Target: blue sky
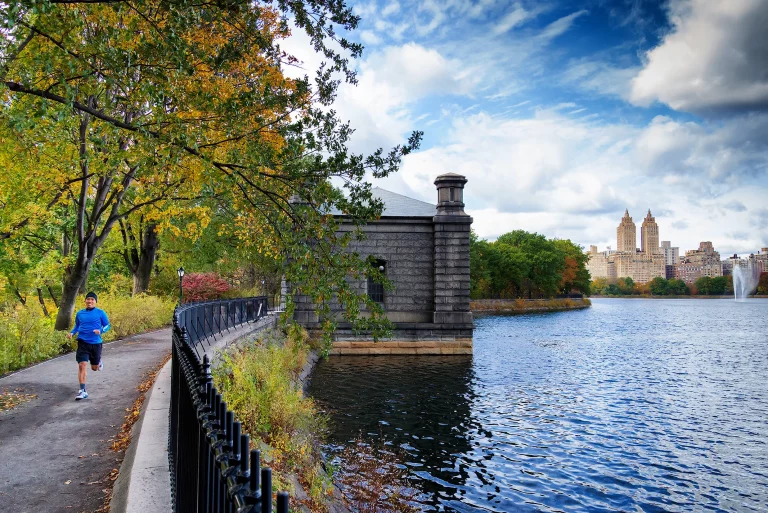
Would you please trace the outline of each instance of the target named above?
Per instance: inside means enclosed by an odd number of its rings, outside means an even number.
[[[671,240],[682,252],[710,239],[723,257],[733,253],[748,254],[768,245],[768,21],[768,2],[761,0],[672,0],[660,2],[642,0],[478,1],[460,0],[422,1],[381,0],[350,3],[361,18],[359,29],[347,36],[366,45],[363,57],[356,62],[358,86],[342,85],[335,108],[356,130],[351,146],[354,151],[367,152],[401,143],[413,129],[425,131],[423,148],[407,157],[399,174],[374,183],[384,188],[435,203],[434,177],[447,171],[467,175],[465,202],[479,236],[489,239],[518,228],[572,240],[582,245],[615,246],[616,228],[626,207],[639,226],[649,207],[657,219],[662,240]],[[321,61],[307,49],[306,37],[296,31],[284,47],[305,63],[288,73],[311,73]]]

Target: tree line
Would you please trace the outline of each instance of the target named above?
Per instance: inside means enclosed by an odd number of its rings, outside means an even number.
[[[491,242],[479,239],[473,231],[470,242],[470,278],[471,298],[476,299],[550,298],[560,294],[575,292],[590,295],[590,275],[586,268],[588,257],[581,247],[568,240],[562,239],[548,239],[543,235],[522,230],[516,230],[500,236],[496,241]]]
[[[606,278],[597,278],[591,282],[592,294],[620,296],[631,295],[673,296],[692,295],[730,295],[734,293],[732,276],[711,277],[705,276],[698,278],[693,284],[688,284],[679,279],[668,279],[657,277],[646,283],[637,283],[628,277],[619,278],[615,283],[609,283]]]
[[[350,59],[360,57],[363,47],[341,36],[357,27],[359,19],[344,2],[278,1],[188,3],[183,0],[139,0],[132,2],[104,0],[26,0],[0,3],[0,168],[0,283],[10,305],[37,303],[54,318],[57,331],[69,328],[79,294],[95,284],[129,289],[130,293],[169,292],[177,285],[175,270],[181,264],[189,270],[219,268],[252,284],[277,271],[322,306],[332,293],[351,306],[343,311],[356,312],[363,303],[376,312],[365,295],[355,293],[344,278],[351,272],[365,272],[366,263],[337,250],[357,234],[338,235],[330,210],[345,212],[361,225],[381,214],[382,203],[372,199],[368,176],[380,178],[397,171],[402,157],[420,146],[421,132],[415,132],[399,146],[365,155],[351,153],[347,146],[352,129],[331,110],[340,82],[357,83]],[[326,61],[314,77],[288,78],[284,69],[301,64],[280,45],[290,35],[287,19],[309,36],[310,44]]]

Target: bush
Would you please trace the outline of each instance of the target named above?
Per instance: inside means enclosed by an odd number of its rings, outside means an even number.
[[[159,328],[169,325],[172,321],[173,312],[176,305],[175,300],[142,294],[131,297],[119,295],[105,294],[100,294],[97,306],[106,312],[112,328],[102,337],[105,342]]]
[[[66,351],[70,345],[65,333],[53,331],[54,317],[46,318],[38,308],[19,306],[15,308],[0,312],[0,374],[10,372],[52,357]]]
[[[229,291],[231,287],[229,283],[214,273],[190,273],[184,277],[182,284],[184,299],[187,302],[220,299]]]
[[[275,331],[267,331],[257,339],[238,344],[219,354],[213,365],[214,382],[229,407],[242,423],[244,432],[250,433],[253,446],[262,450],[264,461],[268,462],[276,473],[275,480],[279,486],[287,486],[286,473],[297,473],[313,501],[321,501],[331,487],[330,479],[322,468],[319,457],[319,437],[325,430],[326,420],[318,412],[313,401],[304,397],[297,378],[307,359],[308,351],[305,332],[300,336],[293,336],[286,340]]]

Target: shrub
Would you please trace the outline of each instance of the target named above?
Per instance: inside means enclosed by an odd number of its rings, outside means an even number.
[[[53,331],[54,317],[46,318],[38,308],[19,306],[0,313],[0,374],[10,372],[57,355],[67,350],[69,343],[65,333]]]
[[[319,456],[319,437],[325,430],[326,420],[318,412],[313,401],[304,396],[297,378],[307,359],[308,351],[305,330],[295,331],[286,339],[275,331],[264,332],[259,338],[240,343],[219,354],[214,362],[213,371],[214,382],[224,399],[242,423],[244,431],[250,434],[254,446],[262,451],[263,457],[276,473],[274,481],[282,486],[287,486],[286,473],[297,473],[313,501],[320,502],[330,488],[330,479],[322,468]]]
[[[103,339],[106,342],[143,332],[164,327],[171,323],[174,309],[176,304],[174,300],[160,297],[141,294],[132,297],[120,295],[100,294],[97,306],[107,313],[111,327],[110,331],[104,334]]]
[[[201,301],[222,298],[231,288],[229,284],[215,273],[190,273],[184,277],[182,284],[183,292],[185,301]]]

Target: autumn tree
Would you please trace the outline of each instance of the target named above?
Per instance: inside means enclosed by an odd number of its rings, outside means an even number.
[[[589,295],[590,291],[590,274],[586,267],[589,257],[584,251],[582,247],[574,243],[567,239],[555,239],[554,242],[556,248],[561,252],[563,259],[562,275],[559,286],[562,293],[568,293],[575,290],[584,294]]]
[[[113,229],[122,223],[127,242],[131,240],[127,226],[153,209],[163,209],[171,217],[182,201],[206,195],[231,194],[239,236],[261,254],[287,256],[286,276],[318,302],[334,293],[349,306],[346,312],[354,317],[363,298],[350,292],[344,277],[364,266],[335,250],[358,233],[336,237],[334,221],[326,213],[333,207],[350,215],[360,225],[381,213],[381,202],[373,200],[365,176],[382,177],[397,170],[401,157],[418,146],[421,133],[414,133],[406,144],[368,156],[350,154],[345,146],[352,130],[330,110],[341,74],[348,82],[356,81],[347,59],[359,56],[363,48],[337,35],[339,31],[355,29],[358,20],[342,2],[240,2],[191,4],[181,0],[98,1],[27,0],[0,5],[0,126],[23,145],[27,155],[40,156],[41,164],[34,172],[19,174],[20,185],[35,198],[20,198],[0,219],[0,239],[22,238],[42,228],[44,216],[35,216],[34,209],[45,213],[60,211],[61,249],[64,277],[56,329],[66,329],[70,324],[77,294],[84,285],[94,261]],[[328,60],[312,82],[308,76],[294,81],[283,76],[282,68],[297,61],[282,51],[278,42],[288,36],[287,15],[311,37],[313,47]],[[330,182],[333,177],[343,184],[346,195]],[[290,201],[299,196],[300,208]]]

